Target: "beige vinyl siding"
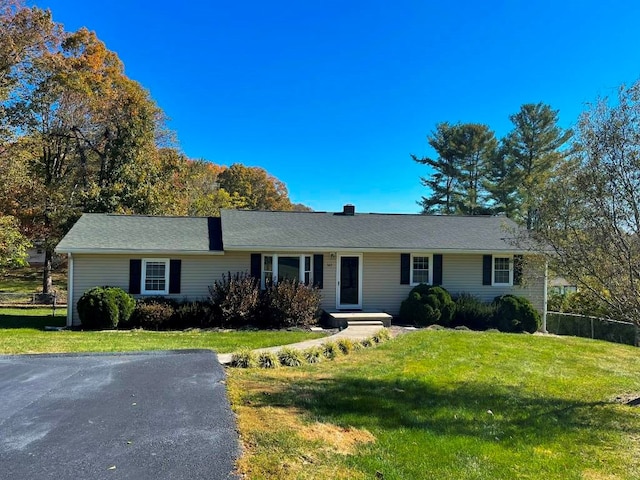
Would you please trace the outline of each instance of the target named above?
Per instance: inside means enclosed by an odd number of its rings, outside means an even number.
[[[497,295],[510,294],[520,295],[530,299],[537,310],[543,312],[543,279],[538,275],[534,275],[526,272],[522,286],[502,286],[482,285],[483,255],[443,255],[443,286],[453,295],[464,293],[470,294],[490,303]]]
[[[443,254],[443,287],[453,294],[468,293],[476,296],[485,301],[492,301],[494,297],[508,293],[526,296],[541,313],[543,309],[543,290],[544,280],[542,275],[525,274],[525,286],[504,287],[482,286],[482,255]],[[412,286],[400,284],[400,253],[364,253],[362,258],[363,264],[362,310],[377,310],[398,316],[401,301],[406,298]],[[171,256],[170,259],[182,259],[181,282],[181,293],[169,296],[178,299],[201,299],[208,295],[208,286],[227,272],[250,272],[250,252],[227,252],[223,255],[209,256]],[[73,325],[80,324],[75,307],[77,301],[85,291],[95,286],[107,285],[120,287],[128,291],[129,285],[129,260],[133,258],[155,258],[155,255],[86,255],[74,254]],[[336,311],[336,285],[337,257],[325,252],[323,256],[323,283],[321,308],[328,311]]]
[[[208,287],[228,272],[249,272],[250,266],[250,253],[242,252],[233,252],[222,255],[190,256],[173,255],[167,258],[181,260],[181,293],[167,296],[178,299],[202,299],[208,295]],[[80,322],[75,305],[84,292],[95,286],[116,286],[128,291],[129,287],[129,259],[159,258],[157,255],[88,255],[74,254],[73,304],[73,324],[77,326]]]
[[[482,255],[477,254],[471,255],[460,254],[454,255],[443,254],[443,286],[453,295],[461,293],[468,293],[474,295],[487,302],[491,301],[497,296],[508,293],[525,296],[530,299],[536,308],[541,312],[543,308],[543,279],[541,275],[525,275],[526,286],[490,286],[482,285]],[[398,315],[401,302],[407,297],[412,285],[400,285],[400,253],[364,253],[363,258],[363,310],[380,310],[393,315]],[[335,308],[335,301],[331,308]],[[327,276],[325,273],[325,286]]]
[[[400,253],[365,253],[363,256],[363,310],[379,310],[392,315],[398,315],[401,301],[406,298],[412,286],[400,284]]]

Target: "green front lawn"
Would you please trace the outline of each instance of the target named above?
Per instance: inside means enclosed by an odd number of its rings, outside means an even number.
[[[320,364],[293,369],[265,370],[230,370],[228,383],[233,407],[238,415],[244,454],[239,463],[240,472],[253,479],[325,478],[442,479],[640,479],[640,407],[624,406],[623,401],[640,397],[640,350],[633,347],[576,338],[451,331],[424,331],[405,335],[383,345]]]
[[[0,309],[0,354],[83,352],[107,352],[153,350],[194,349],[212,349],[219,353],[230,353],[242,348],[258,348],[297,342],[310,339],[322,337],[323,333],[278,331],[232,331],[228,332],[202,331],[179,332],[129,331],[80,332],[70,331],[43,331],[45,326],[63,326],[66,320],[66,311],[58,309],[55,318],[51,318],[51,308],[43,309]]]

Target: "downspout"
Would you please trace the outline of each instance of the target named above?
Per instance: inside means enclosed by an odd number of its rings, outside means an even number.
[[[543,296],[543,303],[542,326],[542,333],[547,333],[547,319],[548,299],[547,301],[548,293],[548,263],[545,259],[544,273]]]
[[[74,268],[74,260],[72,254],[68,252],[68,271],[67,306],[67,315],[66,326],[71,327],[73,323],[73,290]]]

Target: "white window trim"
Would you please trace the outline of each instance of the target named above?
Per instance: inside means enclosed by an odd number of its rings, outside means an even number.
[[[492,255],[492,274],[491,278],[492,282],[492,286],[513,286],[514,272],[514,259],[513,255]],[[509,283],[497,283],[495,280],[495,259],[509,259]]]
[[[261,288],[266,289],[264,270],[265,257],[272,257],[272,282],[277,284],[278,274],[278,257],[299,257],[299,268],[298,279],[300,283],[304,283],[305,273],[305,257],[310,257],[310,265],[311,269],[309,272],[309,286],[313,285],[314,281],[313,276],[313,255],[309,253],[283,253],[279,254],[275,253],[263,253],[261,257],[261,267],[260,271],[261,275]]]
[[[142,295],[167,295],[169,292],[169,274],[170,262],[168,258],[146,258],[142,260],[141,287],[140,291]],[[146,284],[146,266],[148,262],[165,263],[165,289],[161,291],[159,290],[146,290],[145,286]]]
[[[414,273],[413,265],[414,257],[429,257],[429,273],[428,284],[433,286],[433,254],[421,253],[410,253],[410,286],[415,286],[420,284],[420,282],[415,282],[413,277]]]

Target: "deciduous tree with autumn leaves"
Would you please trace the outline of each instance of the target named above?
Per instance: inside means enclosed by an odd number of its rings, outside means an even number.
[[[163,112],[142,85],[126,76],[122,62],[94,33],[85,28],[69,33],[54,21],[50,11],[25,6],[23,0],[0,0],[0,176],[0,220],[14,229],[4,242],[11,242],[15,248],[0,249],[0,263],[13,262],[4,251],[21,252],[28,239],[44,241],[46,261],[43,277],[43,292],[48,294],[50,287],[50,261],[54,246],[82,212],[113,212],[135,214],[197,215],[218,215],[221,208],[250,208],[288,210],[301,207],[291,204],[284,184],[260,168],[237,164],[227,168],[202,160],[190,160],[182,154],[166,128]]]

